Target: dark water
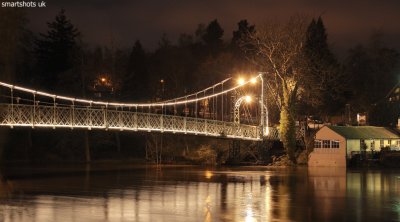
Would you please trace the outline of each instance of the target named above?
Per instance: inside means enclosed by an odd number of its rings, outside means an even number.
[[[170,221],[174,222],[187,221],[400,221],[400,171],[346,171],[342,169],[306,169],[228,168],[220,169],[189,167],[137,167],[133,166],[115,167],[103,166],[71,167],[39,168],[18,167],[3,169],[0,187],[0,221],[158,221]]]

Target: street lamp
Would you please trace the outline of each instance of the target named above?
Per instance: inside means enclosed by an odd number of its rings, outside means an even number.
[[[241,86],[249,82],[252,84],[256,84],[257,82],[257,78],[260,78],[261,82],[261,90],[260,101],[261,117],[260,126],[261,130],[260,133],[260,137],[268,136],[269,134],[269,128],[268,109],[266,104],[267,102],[265,97],[264,99],[264,78],[265,72],[259,72],[258,76],[254,77],[247,81],[243,78],[242,77],[238,79],[237,78],[237,83],[240,87]],[[239,110],[240,103],[245,99],[247,101],[246,97],[243,97],[237,100],[235,105],[234,122],[236,123],[240,123]],[[248,97],[247,97],[250,101],[251,99],[252,98]]]
[[[237,81],[238,85],[244,85],[245,83],[245,79],[243,78],[239,78]]]
[[[164,87],[165,83],[165,80],[163,79],[160,80],[162,95],[162,97],[164,97],[165,85]]]
[[[250,96],[245,96],[245,98],[244,98],[247,103],[250,103],[252,99]]]
[[[234,123],[236,124],[240,124],[240,106],[243,101],[247,102],[245,103],[250,103],[252,99],[251,96],[247,95],[248,96],[243,96],[238,99],[235,103],[234,112]]]

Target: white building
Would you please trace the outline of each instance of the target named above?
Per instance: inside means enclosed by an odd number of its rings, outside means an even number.
[[[309,157],[308,166],[329,166],[346,167],[347,160],[350,159],[353,154],[362,151],[379,151],[384,147],[390,147],[390,149],[399,149],[400,145],[400,136],[395,132],[383,127],[363,126],[324,126],[317,132],[314,144],[314,148]]]

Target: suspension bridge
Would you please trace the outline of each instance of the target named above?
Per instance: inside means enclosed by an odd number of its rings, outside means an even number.
[[[226,79],[212,86],[192,94],[163,101],[143,103],[127,103],[99,101],[75,98],[49,93],[1,82],[0,87],[2,98],[0,105],[0,126],[9,127],[54,128],[87,129],[133,131],[185,134],[246,140],[260,141],[265,139],[274,140],[279,139],[278,129],[269,126],[268,117],[268,110],[266,105],[263,78],[262,74],[247,80],[236,82],[231,78]],[[247,92],[257,94],[250,97]],[[250,106],[249,101],[253,100]]]

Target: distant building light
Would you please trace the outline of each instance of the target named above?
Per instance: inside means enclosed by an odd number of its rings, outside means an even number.
[[[366,113],[357,113],[357,121],[358,125],[363,126],[367,124],[367,117]]]

